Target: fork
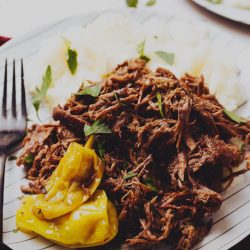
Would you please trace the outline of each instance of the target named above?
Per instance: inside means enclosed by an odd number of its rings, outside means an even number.
[[[15,64],[15,60],[13,60],[13,67],[12,90],[12,97],[11,112],[7,112],[7,84],[8,80],[7,73],[7,58],[5,62],[4,81],[3,92],[1,113],[0,114],[0,249],[3,242],[3,213],[4,191],[4,186],[5,164],[7,155],[13,145],[21,141],[26,134],[27,120],[27,113],[25,92],[24,79],[23,60],[21,60],[21,111],[18,115],[16,104],[16,81]]]

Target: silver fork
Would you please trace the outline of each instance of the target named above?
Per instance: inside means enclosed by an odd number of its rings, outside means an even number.
[[[27,120],[27,113],[25,92],[24,79],[23,61],[21,59],[21,112],[19,113],[17,112],[16,101],[16,82],[15,63],[15,59],[13,62],[13,67],[12,90],[12,97],[11,112],[7,111],[7,65],[7,61],[6,59],[5,64],[4,81],[2,102],[2,106],[0,116],[0,249],[3,242],[3,213],[4,191],[4,183],[5,167],[6,157],[10,150],[13,145],[21,141],[26,134]]]

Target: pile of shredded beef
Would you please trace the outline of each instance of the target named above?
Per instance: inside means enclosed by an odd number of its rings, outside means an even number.
[[[85,124],[91,125],[95,121],[102,121],[112,130],[112,134],[102,134],[96,135],[95,148],[105,164],[105,172],[101,187],[107,192],[109,197],[114,203],[118,212],[120,225],[118,238],[128,246],[139,249],[150,249],[165,241],[176,249],[189,249],[206,235],[211,225],[209,218],[220,207],[222,200],[220,193],[232,181],[233,177],[246,171],[249,167],[249,159],[244,170],[235,170],[234,167],[239,165],[247,156],[247,147],[250,136],[250,122],[237,124],[225,114],[222,106],[213,95],[209,94],[208,88],[205,86],[203,77],[194,77],[187,74],[180,79],[168,70],[159,67],[154,73],[147,68],[143,60],[138,59],[125,62],[117,67],[101,84],[101,91],[98,97],[94,97],[87,95],[72,95],[64,107],[58,106],[53,110],[53,119],[60,122],[55,125],[33,125],[24,141],[23,155],[18,160],[18,165],[24,165],[28,170],[28,176],[32,181],[29,187],[23,187],[23,191],[33,193],[46,192],[43,187],[45,181],[53,172],[71,141],[85,142],[83,129]],[[236,137],[244,141],[245,147],[240,148],[231,142]],[[31,153],[35,160],[30,163],[25,162],[26,155]]]

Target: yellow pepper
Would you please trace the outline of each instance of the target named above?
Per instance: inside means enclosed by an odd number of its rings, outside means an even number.
[[[44,236],[44,237],[62,245],[75,248],[95,246],[104,244],[111,240],[116,236],[118,229],[118,221],[116,211],[112,203],[107,198],[105,191],[101,190],[97,190],[93,196],[93,197],[73,211],[56,219],[48,220],[39,218],[34,214],[32,209],[36,201],[36,195],[27,196],[23,199],[23,203],[21,207],[17,212],[16,216],[18,228],[23,231],[32,231]]]
[[[74,142],[70,144],[64,156],[46,184],[46,194],[32,195],[24,197],[22,204],[16,215],[16,219],[17,227],[23,231],[33,231],[59,244],[70,247],[86,247],[102,245],[113,239],[116,235],[118,230],[118,223],[117,214],[114,206],[107,198],[105,191],[101,190],[96,190],[101,180],[103,173],[103,166],[101,161],[96,154],[91,148],[94,139],[92,135],[83,148],[80,144]]]
[[[40,217],[44,217],[48,219],[52,219],[68,213],[78,207],[87,200],[96,190],[101,180],[103,173],[103,166],[102,162],[98,157],[93,149],[90,148],[93,142],[93,138],[91,136],[84,147],[76,142],[72,142],[60,162],[58,166],[51,176],[48,182],[45,186],[46,191],[47,191],[45,195],[41,194],[36,197],[35,204],[33,208],[35,214]]]

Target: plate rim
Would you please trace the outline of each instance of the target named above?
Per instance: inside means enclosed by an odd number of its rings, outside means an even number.
[[[250,25],[250,10],[240,9],[241,8],[231,7],[226,5],[220,4],[222,5],[218,5],[208,2],[210,1],[204,0],[192,0],[194,3],[207,10],[215,14],[232,21],[247,25]],[[246,12],[244,11],[248,11],[249,13],[249,18],[244,18],[244,16],[239,15]],[[235,16],[231,16],[227,11],[231,11],[235,12]],[[220,6],[220,9],[216,8],[216,7]],[[236,17],[237,16],[239,17]]]

